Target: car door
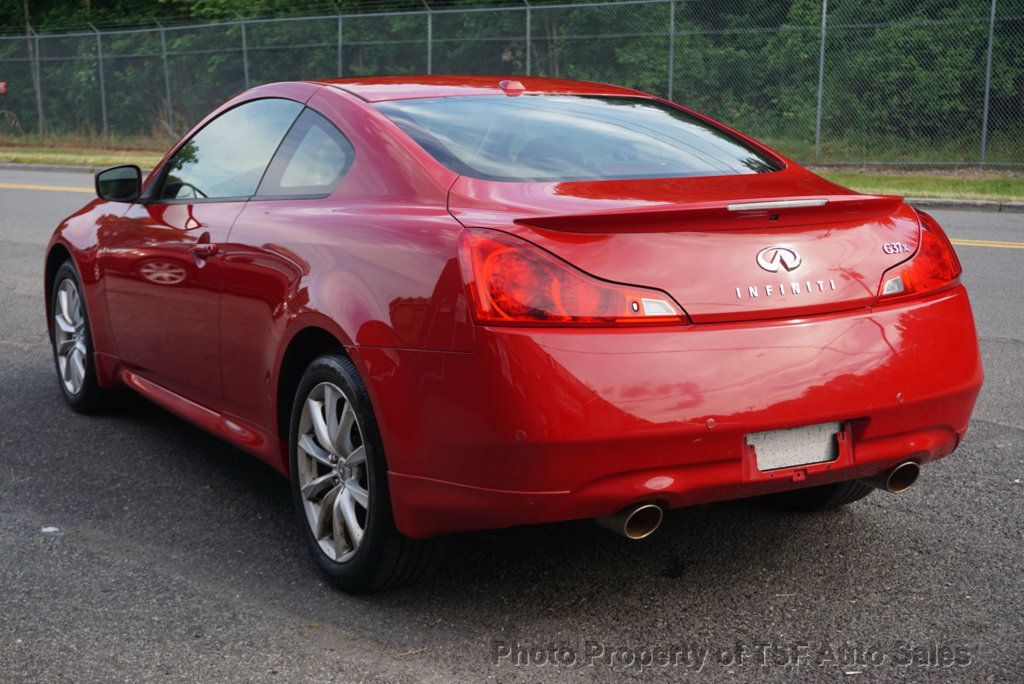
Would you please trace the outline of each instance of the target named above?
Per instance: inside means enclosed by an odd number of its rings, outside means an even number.
[[[220,302],[223,274],[223,249],[232,226],[250,196],[254,194],[274,152],[304,106],[292,100],[267,98],[246,102],[217,116],[185,142],[162,168],[149,199],[132,205],[120,220],[104,228],[100,236],[101,255],[111,327],[121,361],[160,384],[207,406],[222,394],[220,356]]]
[[[331,258],[320,245],[323,241],[336,239],[339,225],[335,205],[329,198],[350,169],[355,154],[351,143],[331,122],[311,108],[304,109],[273,158],[256,193],[237,220],[224,253],[224,289],[221,326],[225,401],[239,417],[261,424],[273,424],[274,402],[270,390],[277,349],[291,308],[304,304],[303,281],[315,270],[329,271],[316,261]]]

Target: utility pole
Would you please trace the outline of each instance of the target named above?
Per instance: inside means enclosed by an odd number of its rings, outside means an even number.
[[[421,1],[427,12],[427,51],[426,55],[427,63],[427,74],[433,74],[433,16],[432,9],[426,0],[421,0]]]
[[[667,96],[671,102],[674,98],[674,73],[675,51],[675,20],[676,0],[670,0],[669,11],[669,29],[668,64],[668,73]]]
[[[992,60],[995,22],[997,5],[997,0],[992,0],[990,18],[986,59],[985,81],[980,149],[980,163],[983,168],[987,161],[987,146],[988,128],[991,82]]]
[[[815,124],[814,146],[815,150],[814,155],[815,162],[820,161],[820,149],[822,114],[822,105],[824,82],[824,74],[827,25],[828,0],[822,0],[821,11],[818,75]]]
[[[31,26],[30,17],[29,0],[22,0],[26,31],[26,45],[37,107],[37,133],[41,139],[45,137],[44,118],[41,89],[41,78],[39,68],[39,49],[38,36]]]
[[[95,34],[96,40],[98,74],[101,108],[101,117],[102,131],[104,139],[109,138],[107,106],[105,82],[105,72],[103,63],[102,36],[98,29],[90,22],[89,25]]]
[[[173,107],[172,94],[171,90],[167,47],[166,38],[166,31],[160,22],[154,18],[154,22],[158,25],[161,47],[161,56],[163,71],[163,78],[166,102],[167,104],[167,124],[169,136],[173,141],[176,137],[174,130]]]
[[[532,58],[532,8],[528,0],[523,0],[526,7],[525,12],[525,28],[526,50],[525,67],[527,76],[531,76]]]
[[[250,86],[250,79],[247,40],[246,23],[239,13],[235,12],[236,17],[240,28],[241,36],[242,63],[243,69],[244,89],[248,90]]]

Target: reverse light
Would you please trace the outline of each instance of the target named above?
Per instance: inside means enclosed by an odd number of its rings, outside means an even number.
[[[466,230],[460,238],[460,260],[477,321],[485,324],[537,325],[625,326],[686,323],[685,313],[669,296],[657,290],[605,282],[586,274],[560,259],[522,239],[493,230]]]
[[[888,270],[883,277],[880,294],[881,298],[887,300],[899,297],[916,296],[936,292],[953,287],[958,284],[962,269],[959,261],[951,244],[939,225],[930,215],[919,211],[921,228],[919,245],[915,254],[911,259]]]

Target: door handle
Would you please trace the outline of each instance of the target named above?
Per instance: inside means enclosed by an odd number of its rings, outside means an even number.
[[[198,243],[189,247],[189,253],[198,258],[203,258],[203,259],[211,257],[218,252],[218,245],[213,243]]]

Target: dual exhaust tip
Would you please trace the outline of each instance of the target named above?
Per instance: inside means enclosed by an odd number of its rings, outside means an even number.
[[[641,540],[651,535],[660,525],[664,516],[662,507],[652,503],[641,503],[632,505],[610,516],[595,519],[595,522],[603,527],[632,540]]]
[[[599,525],[631,540],[641,540],[653,534],[664,520],[664,510],[660,505],[649,503],[639,503],[625,508],[610,516],[594,519]],[[916,462],[908,461],[898,465],[892,469],[877,476],[861,480],[866,484],[891,493],[901,493],[910,488],[917,481],[921,468]]]
[[[916,462],[908,461],[898,465],[890,470],[874,477],[860,480],[864,483],[876,488],[892,493],[902,493],[911,487],[916,481],[920,473],[920,467]]]

